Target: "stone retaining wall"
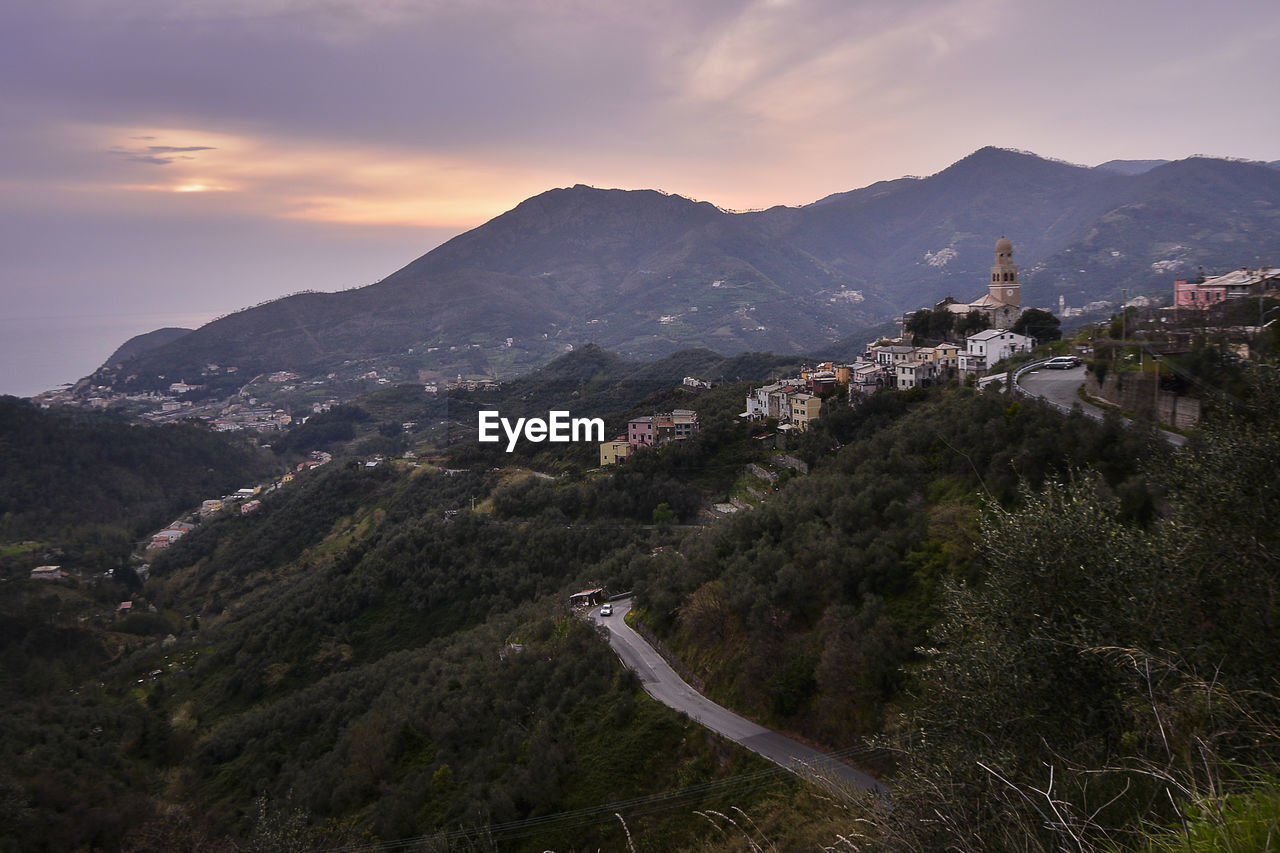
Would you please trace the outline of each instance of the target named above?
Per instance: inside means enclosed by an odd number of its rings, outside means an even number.
[[[1127,411],[1151,413],[1155,407],[1158,411],[1157,420],[1178,430],[1186,430],[1195,427],[1201,418],[1201,404],[1199,399],[1160,391],[1157,396],[1155,376],[1139,373],[1108,373],[1101,388],[1091,372],[1088,377],[1085,388],[1089,395],[1103,399]]]

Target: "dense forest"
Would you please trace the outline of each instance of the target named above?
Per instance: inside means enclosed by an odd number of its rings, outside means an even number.
[[[787,451],[763,446],[768,425],[738,421],[744,383],[692,396],[656,381],[640,393],[615,384],[616,367],[592,352],[580,376],[545,377],[506,391],[541,411],[568,392],[618,425],[631,414],[688,405],[704,425],[697,438],[599,470],[585,448],[558,454],[538,445],[510,455],[458,440],[425,462],[340,459],[263,498],[259,512],[213,518],[155,560],[144,593],[157,607],[149,622],[77,631],[72,589],[8,580],[0,706],[0,849],[206,850],[333,849],[395,841],[427,850],[736,849],[1174,850],[1180,837],[1250,832],[1277,822],[1276,579],[1280,549],[1280,389],[1267,369],[1250,372],[1183,450],[1172,451],[1151,426],[1062,414],[1032,401],[955,386],[876,395],[852,407],[833,394],[813,430]],[[635,591],[639,620],[683,661],[709,695],[748,716],[832,750],[859,747],[866,767],[893,786],[889,799],[832,798],[654,703],[590,625],[566,612],[567,595],[588,584]],[[428,400],[403,389],[383,393],[327,421],[355,429],[407,418]],[[732,498],[746,509],[712,520],[705,508]]]
[[[161,527],[201,501],[258,482],[278,472],[279,465],[252,446],[192,424],[149,426],[118,420],[104,414],[42,409],[12,397],[0,397],[0,542],[34,540],[50,545],[79,567],[105,569],[126,562],[136,539]]]

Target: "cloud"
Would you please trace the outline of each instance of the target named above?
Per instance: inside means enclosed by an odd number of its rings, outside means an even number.
[[[1189,15],[1160,14],[1149,0],[1124,0],[1106,6],[1107,27],[1098,27],[1102,0],[1052,10],[1008,0],[920,0],[898,5],[866,0],[661,0],[637,4],[568,0],[446,2],[430,0],[21,0],[0,37],[0,102],[47,138],[47,124],[72,121],[133,134],[115,138],[117,164],[167,174],[104,177],[104,183],[133,186],[184,184],[226,187],[218,203],[284,180],[272,210],[294,216],[351,216],[361,221],[411,221],[416,197],[439,223],[453,184],[423,177],[435,169],[473,177],[480,188],[459,188],[458,211],[493,210],[503,181],[507,208],[520,200],[518,192],[578,181],[609,186],[658,186],[736,207],[800,202],[876,180],[939,169],[986,143],[1085,161],[1084,146],[1114,145],[1121,129],[1134,150],[1151,138],[1171,139],[1166,127],[1144,120],[1152,87],[1138,70],[1173,61],[1201,70],[1160,43]],[[1203,80],[1165,88],[1164,100],[1212,88],[1216,112],[1237,108],[1243,71],[1225,61],[1203,69]],[[1244,3],[1255,11],[1215,12],[1233,31],[1275,33],[1259,20],[1270,4]],[[149,128],[218,131],[250,143],[251,153],[221,151],[215,135],[157,137]],[[399,187],[363,168],[378,161],[415,167]],[[1240,154],[1273,159],[1260,132]],[[284,161],[294,154],[326,165],[299,171]],[[1220,56],[1219,41],[1198,47],[1195,56]],[[1106,120],[1115,134],[1080,133]],[[1184,111],[1204,112],[1206,99],[1198,97]],[[1265,86],[1265,75],[1254,75],[1251,91]],[[272,172],[249,174],[254,163]]]
[[[174,146],[155,145],[147,147],[152,153],[172,153],[217,150],[212,146]]]
[[[100,140],[110,153],[122,159],[121,166],[104,174],[100,180],[78,184],[80,193],[125,195],[131,208],[145,203],[145,198],[174,194],[208,194],[218,211],[239,210],[254,217],[377,226],[469,227],[506,210],[527,195],[534,194],[572,177],[520,166],[506,166],[480,158],[426,152],[389,145],[344,145],[311,140],[208,131],[192,128],[124,128],[92,126],[78,129],[76,136]],[[154,172],[136,172],[130,163],[167,165],[165,181],[154,181]],[[155,144],[133,150],[124,142],[144,136]],[[178,144],[187,139],[205,140],[210,144]]]
[[[149,145],[141,148],[117,146],[110,149],[111,153],[131,161],[154,165],[169,165],[179,160],[195,160],[189,153],[216,150],[214,146],[198,145],[181,146],[167,145]],[[130,137],[137,140],[152,141],[157,137],[147,135]]]

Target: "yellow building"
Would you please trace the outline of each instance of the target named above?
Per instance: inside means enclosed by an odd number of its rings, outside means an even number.
[[[936,359],[939,367],[945,370],[954,371],[958,369],[958,358],[960,347],[955,344],[948,342],[943,342],[934,347],[936,354]]]
[[[630,454],[631,446],[625,438],[600,443],[600,465],[602,466],[614,464],[626,459]]]
[[[804,393],[790,394],[791,422],[798,428],[803,431],[807,430],[810,422],[819,418],[822,400],[815,395]]]

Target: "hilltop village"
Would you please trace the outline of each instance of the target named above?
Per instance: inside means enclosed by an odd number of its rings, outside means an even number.
[[[1021,308],[1021,285],[1011,240],[1002,236],[996,243],[986,292],[968,303],[949,296],[933,306],[902,316],[899,337],[872,342],[857,359],[844,363],[824,362],[800,369],[799,373],[753,389],[745,398],[744,419],[775,422],[778,436],[805,432],[820,415],[824,395],[840,387],[846,388],[849,406],[856,406],[869,395],[888,389],[906,390],[954,380],[982,385],[1006,381],[1005,373],[993,373],[993,368],[1016,355],[1030,353],[1037,344],[1060,338],[1058,318],[1046,310]],[[1280,268],[1242,268],[1217,276],[1175,280],[1169,313],[1202,318],[1206,310],[1248,297],[1266,298],[1280,290]],[[697,412],[678,410],[631,420],[627,433],[600,445],[600,465],[615,464],[638,450],[688,438],[698,430]],[[1120,327],[1122,342],[1130,332],[1140,353],[1150,349],[1155,361],[1165,354],[1189,349],[1190,343],[1169,317],[1157,317],[1157,331],[1139,328],[1135,311],[1153,306],[1153,299],[1140,295],[1123,302],[1121,316],[1134,318],[1133,328]],[[1103,381],[1106,370],[1096,371],[1099,396],[1106,397]],[[708,384],[687,376],[684,387],[695,390]],[[1114,307],[1112,302],[1088,306],[1093,311]],[[1266,318],[1261,316],[1253,332],[1261,331]],[[935,344],[915,345],[920,339],[935,339]],[[1060,305],[1059,314],[1068,316],[1072,311]]]
[[[903,317],[900,337],[870,344],[858,359],[846,363],[824,362],[801,370],[798,376],[780,379],[752,390],[746,397],[742,419],[776,421],[778,434],[803,433],[820,415],[823,397],[838,386],[847,387],[850,406],[881,390],[926,387],[938,382],[984,376],[993,365],[1017,353],[1029,352],[1036,343],[1035,337],[1010,330],[1022,316],[1021,289],[1011,241],[1003,236],[997,242],[986,292],[967,304],[948,297],[933,308]],[[616,464],[637,450],[684,439],[697,432],[697,412],[678,410],[631,420],[627,433],[600,445],[600,465]],[[963,346],[945,339],[928,346],[910,345],[916,325],[927,326],[919,331],[963,334]],[[941,329],[927,327],[930,313],[940,312],[945,319]],[[693,390],[706,383],[688,376],[684,385]]]

